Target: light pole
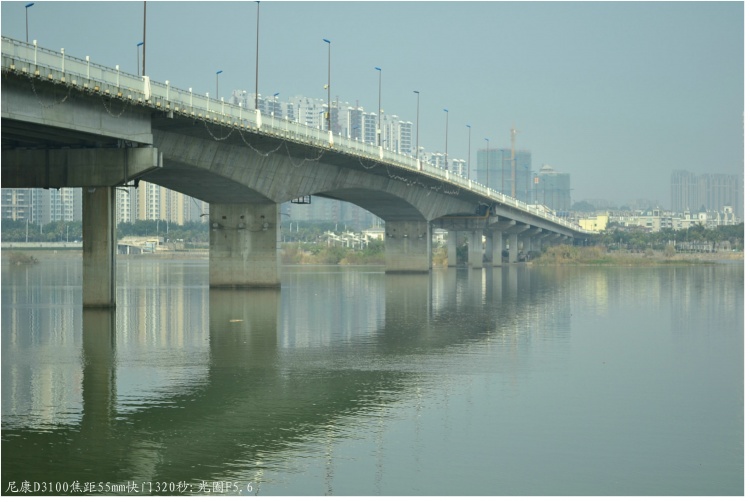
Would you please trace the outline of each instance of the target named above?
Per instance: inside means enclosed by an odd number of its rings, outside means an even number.
[[[489,139],[485,137],[486,145],[486,186],[489,187]]]
[[[468,150],[467,171],[467,179],[471,179],[470,173],[470,169],[471,147],[471,126],[472,125],[468,124],[466,126],[469,130]]]
[[[25,5],[26,26],[26,43],[28,43],[28,9],[35,4],[33,2]]]
[[[416,149],[415,156],[419,162],[419,110],[420,92],[416,90],[412,91],[417,95],[417,110],[416,133]]]
[[[218,70],[216,73],[216,99],[218,99],[219,93],[219,74],[223,73],[223,70]]]
[[[137,75],[140,70],[140,49],[144,44],[144,42],[139,42],[137,45],[137,63],[136,73]]]
[[[256,2],[257,6],[256,21],[256,54],[255,85],[255,109],[258,110],[258,76],[259,54],[259,7],[260,1],[258,0]]]
[[[445,167],[447,171],[448,169],[448,118],[449,114],[448,113],[448,109],[443,109],[446,113],[446,125],[445,146]]]
[[[146,66],[146,51],[145,47],[146,37],[146,1],[144,0],[143,11],[143,38],[142,36],[143,44],[143,61],[142,76],[145,76],[146,72],[145,70]]]
[[[331,61],[331,41],[327,39],[322,39],[328,46],[328,82],[326,86],[328,93],[328,107],[326,115],[328,127],[328,131],[331,131],[331,102],[330,95],[331,91],[330,86]]]
[[[381,104],[381,83],[382,71],[380,67],[374,67],[379,73],[378,98],[378,128],[377,132],[378,140],[378,146],[382,146],[382,141],[381,118],[382,113]]]

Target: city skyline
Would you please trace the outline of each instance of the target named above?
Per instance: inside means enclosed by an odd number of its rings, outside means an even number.
[[[508,2],[293,2],[264,1],[259,4],[258,93],[264,97],[279,93],[283,99],[300,94],[323,100],[330,89],[331,99],[356,103],[367,110],[377,110],[382,95],[382,112],[413,123],[418,130],[419,146],[436,153],[447,148],[449,158],[473,158],[486,137],[491,148],[510,147],[510,128],[517,128],[516,148],[534,151],[533,172],[545,165],[572,175],[572,200],[603,198],[623,202],[636,198],[656,199],[665,207],[670,201],[670,173],[680,168],[695,172],[741,174],[743,167],[743,4],[739,2],[710,3]],[[235,88],[255,93],[256,4],[252,2],[147,2],[146,72],[152,79],[229,98]],[[2,2],[2,35],[22,40],[26,38],[24,15],[29,14],[29,38],[48,48],[65,48],[66,53],[135,73],[141,63],[144,2],[36,2],[28,9],[23,2]],[[331,49],[331,87],[327,90],[327,48]],[[72,22],[82,28],[69,31]]]

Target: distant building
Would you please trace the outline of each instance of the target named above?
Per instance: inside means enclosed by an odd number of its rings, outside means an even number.
[[[477,149],[477,158],[476,160],[473,179],[479,183],[499,191],[501,184],[502,150],[498,148],[487,149]]]
[[[556,211],[569,211],[571,207],[570,186],[570,174],[557,172],[548,165],[544,165],[538,174],[534,176],[533,185],[533,201],[548,207]]]
[[[697,211],[703,209],[707,211],[722,211],[724,206],[731,206],[736,213],[740,214],[744,213],[743,180],[741,175],[719,174],[697,174],[684,170],[672,171],[671,180],[671,211]]]
[[[609,214],[600,214],[595,216],[580,219],[578,223],[584,230],[601,233],[605,231],[607,227],[609,220]]]

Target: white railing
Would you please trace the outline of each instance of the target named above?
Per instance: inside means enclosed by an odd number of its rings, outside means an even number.
[[[68,56],[63,49],[57,52],[13,39],[2,37],[2,67],[41,78],[64,83],[126,100],[131,100],[150,106],[240,128],[249,129],[301,143],[353,154],[366,161],[384,163],[411,171],[416,171],[433,179],[449,183],[579,232],[585,232],[578,225],[528,205],[482,184],[406,155],[384,149],[368,143],[262,113],[258,110],[252,110],[198,93],[174,87],[168,81],[164,83],[152,81],[147,77],[134,75],[121,71],[118,66],[111,68],[90,62],[88,56],[83,59]]]

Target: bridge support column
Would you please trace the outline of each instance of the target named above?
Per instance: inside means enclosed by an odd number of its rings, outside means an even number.
[[[392,221],[386,222],[385,243],[386,273],[428,273],[431,267],[431,237],[429,221]]]
[[[279,205],[275,203],[263,204],[211,204],[210,211],[209,285],[213,288],[280,288],[279,237]]]
[[[82,194],[82,303],[84,308],[114,308],[116,304],[116,264],[115,260],[116,248],[115,187],[100,186],[98,187],[82,187]]]
[[[482,230],[476,229],[469,232],[468,247],[468,264],[470,268],[478,269],[483,267],[483,260],[482,237],[483,233]]]
[[[528,255],[530,251],[530,245],[531,239],[529,235],[523,235],[521,238],[522,249],[524,254]]]
[[[447,233],[447,240],[446,244],[447,248],[447,267],[457,267],[457,237],[458,233],[457,231],[449,230]]]
[[[508,263],[510,264],[517,263],[518,259],[518,233],[510,233],[508,239],[509,252],[509,256]]]
[[[502,231],[498,230],[492,230],[492,238],[491,261],[493,267],[498,267],[502,265],[502,254],[504,247],[504,242],[503,235]]]

